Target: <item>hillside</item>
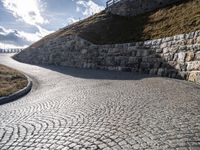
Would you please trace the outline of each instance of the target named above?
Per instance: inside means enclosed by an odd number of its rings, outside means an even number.
[[[70,35],[76,34],[83,38],[96,44],[127,43],[125,42],[141,41],[150,39],[154,39],[176,35],[191,32],[200,29],[200,0],[184,0],[180,3],[173,5],[148,13],[132,17],[125,17],[109,14],[104,11],[101,12],[82,21],[80,21],[72,25],[47,36],[41,40],[32,45],[32,46],[36,47],[43,43],[47,40],[52,38]]]

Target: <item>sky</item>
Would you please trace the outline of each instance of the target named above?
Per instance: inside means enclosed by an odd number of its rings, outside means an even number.
[[[99,12],[105,8],[106,0],[0,0],[0,48],[22,48],[26,47],[40,39],[45,36],[59,29],[78,21],[88,17],[94,14]]]

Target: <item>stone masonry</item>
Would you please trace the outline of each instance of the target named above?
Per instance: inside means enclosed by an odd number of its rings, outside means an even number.
[[[121,0],[121,1],[107,8],[106,11],[111,13],[114,14],[124,16],[133,16],[147,12],[152,11],[159,8],[181,1],[182,0]]]
[[[191,81],[200,83],[200,29],[198,31],[166,38],[146,41],[142,42],[137,42],[121,44],[101,45],[96,45],[89,42],[77,36],[71,36],[50,40],[38,48],[29,47],[29,48],[23,51],[14,57],[16,59],[23,62],[35,64],[49,64],[82,68],[101,69],[122,71],[141,72],[149,74],[174,78],[185,79]]]

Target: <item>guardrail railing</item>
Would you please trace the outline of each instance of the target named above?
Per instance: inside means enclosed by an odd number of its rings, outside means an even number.
[[[114,4],[119,2],[120,1],[122,0],[109,0],[106,2],[106,6],[107,8],[113,5]]]
[[[0,49],[0,53],[18,53],[22,51],[24,49]]]

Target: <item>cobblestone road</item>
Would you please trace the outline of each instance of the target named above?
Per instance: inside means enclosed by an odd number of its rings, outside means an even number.
[[[157,77],[151,77],[143,75],[116,72],[112,72],[89,70],[81,70],[69,68],[62,69],[60,68],[47,68],[24,64],[14,61],[5,54],[0,54],[0,63],[10,66],[25,72],[33,78],[34,84],[33,90],[26,96],[16,101],[0,106],[0,150],[42,150],[49,149],[53,150],[80,149],[108,149],[124,150],[135,149],[150,149],[154,150],[158,149],[183,150],[200,150],[200,87],[194,84],[183,81]]]

